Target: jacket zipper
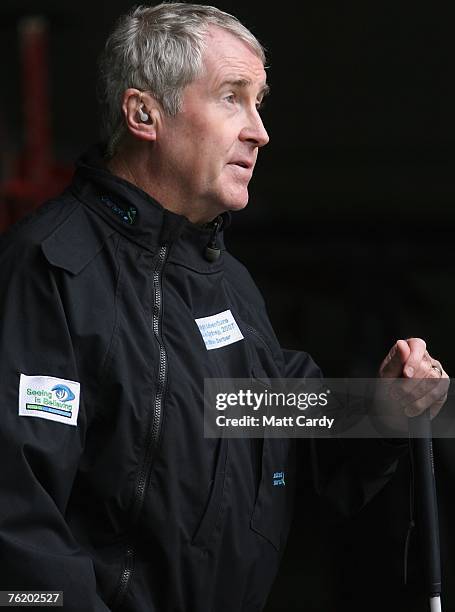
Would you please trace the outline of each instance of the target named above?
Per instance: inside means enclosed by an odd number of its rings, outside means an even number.
[[[162,273],[167,258],[168,246],[163,244],[158,253],[158,260],[153,273],[153,283],[154,303],[152,317],[152,326],[155,337],[159,345],[159,366],[158,379],[155,397],[152,422],[146,444],[146,450],[143,463],[138,477],[132,511],[132,525],[138,520],[145,496],[146,487],[153,462],[154,454],[160,434],[164,399],[166,387],[168,365],[166,352],[161,335],[163,305],[162,300]],[[120,605],[126,592],[133,573],[134,565],[135,550],[132,545],[128,544],[125,556],[124,568],[121,575],[116,595],[114,608]]]

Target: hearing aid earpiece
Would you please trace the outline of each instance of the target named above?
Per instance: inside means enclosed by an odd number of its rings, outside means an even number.
[[[139,111],[140,120],[143,122],[147,122],[149,119],[149,115],[142,110],[140,107],[138,113]]]

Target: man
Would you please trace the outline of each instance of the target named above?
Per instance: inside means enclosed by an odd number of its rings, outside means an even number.
[[[293,445],[284,440],[221,440],[203,438],[203,382],[205,378],[317,377],[321,374],[309,355],[281,350],[266,314],[262,298],[245,268],[224,250],[222,231],[230,211],[242,210],[248,202],[248,187],[259,149],[269,141],[258,111],[267,89],[263,50],[255,38],[234,18],[214,8],[185,3],[137,8],[122,19],[108,41],[102,63],[106,148],[93,150],[79,162],[75,178],[68,190],[6,236],[2,245],[1,341],[2,455],[0,534],[3,586],[8,589],[63,590],[65,611],[262,611],[277,570],[289,527],[294,483]],[[382,377],[446,377],[439,363],[430,357],[420,339],[399,340],[380,367]],[[371,462],[377,463],[378,477],[369,490],[377,490],[386,480],[401,450],[379,443],[371,451]],[[427,394],[419,400],[411,389],[406,396],[407,412],[438,411],[446,398]],[[203,330],[225,320],[235,332],[213,348]],[[362,504],[367,498],[344,499],[343,506]],[[273,486],[273,471],[278,471],[285,486]]]

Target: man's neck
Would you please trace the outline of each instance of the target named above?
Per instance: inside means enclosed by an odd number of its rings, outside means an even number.
[[[150,169],[153,168],[153,162],[131,152],[118,151],[106,164],[111,173],[131,183],[152,197],[164,207],[172,212],[185,216],[191,222],[197,225],[202,225],[210,222],[218,215],[209,215],[194,206],[189,207],[187,199],[177,198],[158,176],[154,176]]]

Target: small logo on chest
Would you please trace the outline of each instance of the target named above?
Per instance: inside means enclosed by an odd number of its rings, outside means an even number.
[[[274,472],[273,477],[273,486],[285,486],[285,474],[282,470],[281,472]]]

